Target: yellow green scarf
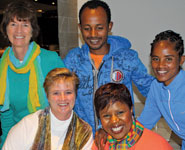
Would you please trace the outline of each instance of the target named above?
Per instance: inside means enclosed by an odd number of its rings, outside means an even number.
[[[39,59],[40,61],[39,53],[40,55],[40,46],[34,42],[33,42],[29,45],[29,49],[25,57],[22,65],[17,67],[15,63],[11,58],[15,57],[13,54],[12,48],[10,47],[7,48],[4,53],[1,60],[0,69],[0,105],[3,105],[3,107],[0,111],[4,111],[9,109],[9,91],[8,72],[8,67],[9,67],[15,72],[19,74],[24,74],[28,72],[30,72],[29,81],[29,87],[27,99],[27,103],[28,109],[30,113],[37,111],[37,107],[41,107],[44,108],[47,104],[47,100],[46,100],[44,91],[42,87],[42,85],[44,81],[40,64]]]

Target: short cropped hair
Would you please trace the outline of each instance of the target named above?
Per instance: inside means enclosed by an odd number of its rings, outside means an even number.
[[[103,85],[97,89],[97,91],[95,93],[94,103],[97,116],[100,120],[100,117],[99,112],[105,108],[108,104],[118,102],[118,101],[127,105],[131,111],[133,105],[132,103],[132,99],[130,93],[128,89],[124,84],[112,83],[108,83],[104,85]]]
[[[60,80],[64,80],[66,83],[69,82],[73,82],[75,86],[75,90],[77,94],[78,84],[79,86],[79,80],[77,76],[74,72],[70,72],[67,68],[56,68],[52,70],[47,74],[47,75],[44,82],[43,86],[47,96],[49,95],[49,89],[52,85],[56,83]]]
[[[178,52],[180,59],[184,52],[184,45],[182,37],[180,36],[181,35],[171,30],[167,30],[165,31],[164,31],[156,35],[154,41],[153,39],[153,43],[151,43],[151,51],[150,56],[152,56],[153,50],[155,46],[155,44],[163,40],[165,40],[175,44],[175,46],[174,50]]]
[[[81,25],[81,16],[83,12],[84,9],[87,8],[91,9],[95,9],[99,7],[101,7],[105,10],[107,17],[107,23],[109,24],[111,20],[111,11],[107,3],[104,2],[100,0],[92,0],[88,1],[82,5],[82,6],[79,12],[79,20]]]

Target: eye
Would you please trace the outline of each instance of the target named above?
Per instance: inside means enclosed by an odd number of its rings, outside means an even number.
[[[56,95],[59,95],[59,92],[55,92],[52,94]]]
[[[72,91],[66,91],[65,93],[68,95],[72,94]]]
[[[88,31],[92,30],[89,28],[91,27],[84,27],[83,30]]]
[[[23,27],[29,27],[29,24],[25,24],[27,23],[23,24]]]
[[[166,58],[167,63],[168,62],[170,62],[174,59],[170,57]]]
[[[118,115],[122,115],[124,112],[125,111],[121,111],[117,112]]]
[[[10,26],[14,27],[12,26],[16,26],[16,23],[12,22],[11,21]]]
[[[152,61],[157,62],[155,61],[159,61],[159,58],[157,57],[152,57]]]
[[[103,118],[110,118],[110,115],[109,114],[105,114],[104,113]]]
[[[52,96],[53,95],[57,96],[60,95],[60,92],[56,91],[52,92]]]
[[[101,26],[98,26],[97,29],[98,30],[102,30],[105,29]]]

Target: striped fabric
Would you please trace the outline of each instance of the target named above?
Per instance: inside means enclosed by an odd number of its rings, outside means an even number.
[[[144,127],[140,122],[133,120],[133,123],[131,128],[129,132],[123,139],[119,140],[115,139],[110,135],[109,134],[107,140],[109,143],[109,150],[126,150],[131,147],[138,141],[142,134],[144,129]]]

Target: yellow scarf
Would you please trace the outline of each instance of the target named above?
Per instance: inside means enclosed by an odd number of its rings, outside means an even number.
[[[38,80],[36,71],[37,69],[37,63],[36,58],[40,53],[40,46],[38,45],[34,42],[33,48],[28,59],[28,60],[23,67],[19,68],[16,68],[12,63],[9,57],[10,49],[10,47],[7,48],[2,57],[1,63],[0,66],[0,105],[3,105],[5,102],[5,100],[6,86],[8,66],[15,72],[21,74],[28,73],[26,72],[30,71],[29,82],[28,102],[28,108],[30,113],[36,111],[36,107],[40,107],[40,105],[38,93]]]

